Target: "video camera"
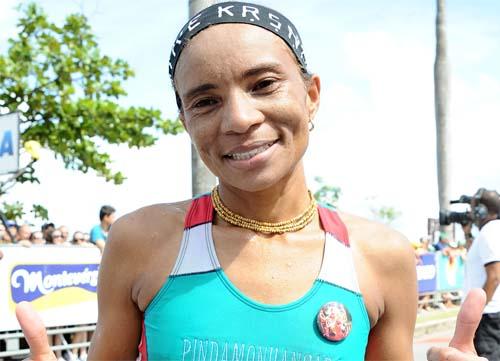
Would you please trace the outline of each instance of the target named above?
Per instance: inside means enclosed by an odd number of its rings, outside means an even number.
[[[472,200],[476,200],[473,212],[469,210],[464,212],[458,212],[450,211],[445,209],[440,211],[439,220],[440,225],[449,225],[452,223],[458,223],[462,225],[466,225],[478,219],[480,220],[486,218],[488,214],[488,210],[486,206],[480,202],[483,194],[486,190],[482,188],[478,190],[474,196],[462,195],[458,200],[454,200],[450,201],[450,204],[471,204]]]

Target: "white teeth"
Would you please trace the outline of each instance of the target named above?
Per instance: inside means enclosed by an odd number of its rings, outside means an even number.
[[[247,160],[253,157],[258,154],[263,152],[272,146],[275,143],[271,143],[267,144],[252,150],[248,152],[240,153],[236,153],[228,154],[227,156],[232,159],[237,160]]]

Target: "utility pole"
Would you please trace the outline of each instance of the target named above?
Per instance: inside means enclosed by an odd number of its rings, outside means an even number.
[[[214,4],[223,2],[228,0],[189,0],[189,16],[190,18],[202,10]]]
[[[436,123],[436,143],[437,161],[438,181],[439,203],[440,209],[448,209],[450,198],[449,193],[450,165],[449,161],[450,157],[450,134],[448,117],[449,99],[449,94],[448,77],[449,71],[448,67],[446,35],[445,20],[445,0],[437,0],[436,31],[436,55],[434,67],[435,117]]]
[[[216,184],[216,178],[203,163],[193,143],[191,145],[191,153],[192,175],[192,194],[194,196],[209,192]],[[222,1],[212,0],[189,0],[189,18],[190,18],[205,8],[209,6]]]

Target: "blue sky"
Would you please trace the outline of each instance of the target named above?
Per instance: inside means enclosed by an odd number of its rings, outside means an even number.
[[[327,183],[342,187],[340,209],[370,217],[370,207],[393,206],[403,214],[393,225],[413,240],[426,233],[427,217],[435,217],[438,211],[436,169],[433,82],[435,1],[408,0],[354,1],[326,0],[292,1],[257,1],[276,9],[294,21],[302,36],[310,69],[322,77],[322,102],[305,161],[310,187],[315,189],[314,177],[321,176]],[[500,167],[498,147],[500,131],[500,3],[496,0],[456,1],[447,3],[447,22],[450,70],[450,96],[452,195],[471,194],[480,186],[500,190]],[[71,229],[88,229],[97,219],[98,208],[105,203],[113,204],[121,215],[145,204],[176,201],[190,197],[190,146],[186,134],[175,137],[165,135],[155,147],[139,151],[113,146],[107,147],[115,160],[113,167],[123,171],[129,179],[120,187],[108,184],[91,173],[84,175],[67,170],[47,152],[38,165],[42,185],[18,185],[6,199],[46,204],[55,223],[69,225]],[[98,37],[103,53],[128,60],[137,76],[125,84],[129,94],[123,103],[161,108],[165,116],[175,118],[177,113],[168,75],[168,56],[172,42],[187,18],[187,1],[143,0],[135,3],[113,0],[72,1],[40,0],[42,6],[53,20],[60,22],[67,13],[83,10]],[[0,52],[5,50],[6,37],[15,34],[16,0],[3,0],[0,4]]]

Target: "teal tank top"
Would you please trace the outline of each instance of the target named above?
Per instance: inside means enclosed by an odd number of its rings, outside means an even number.
[[[216,255],[212,235],[213,206],[209,195],[204,195],[193,200],[185,220],[185,228],[177,261],[167,280],[148,306],[144,313],[141,342],[139,346],[140,360],[213,361],[311,361],[364,360],[370,326],[367,313],[357,281],[346,229],[335,211],[318,205],[321,224],[325,232],[325,242],[322,266],[318,277],[308,292],[300,298],[288,304],[270,305],[257,302],[245,296],[233,285],[222,269]]]

